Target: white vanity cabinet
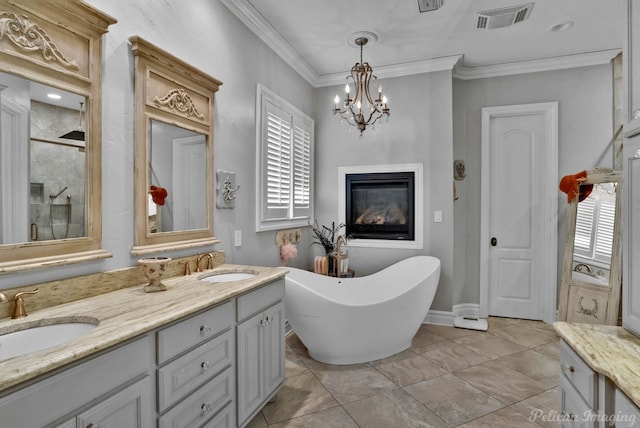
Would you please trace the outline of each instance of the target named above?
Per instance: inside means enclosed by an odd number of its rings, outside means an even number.
[[[0,398],[0,427],[85,427],[90,426],[147,428],[153,426],[154,414],[152,404],[154,395],[151,386],[149,369],[153,354],[153,344],[149,334],[76,365],[67,368]]]
[[[157,332],[157,353],[158,363],[157,376],[159,428],[204,427],[213,418],[222,414],[221,420],[226,421],[222,426],[232,427],[235,421],[235,343],[234,339],[235,311],[234,300],[225,303],[164,328]]]
[[[599,422],[607,419],[607,415],[612,414],[613,396],[614,386],[606,377],[597,373],[575,353],[565,341],[560,342],[560,365],[561,369],[560,382],[560,421],[562,427],[596,428],[601,426]]]
[[[616,388],[615,395],[615,405],[614,403],[615,411],[615,424],[616,428],[637,427],[637,425],[640,421],[640,409],[620,390]]]
[[[237,302],[238,310],[237,343],[238,402],[237,406],[239,427],[245,426],[252,418],[275,394],[285,380],[284,301],[284,281],[280,280],[248,294],[238,297]]]

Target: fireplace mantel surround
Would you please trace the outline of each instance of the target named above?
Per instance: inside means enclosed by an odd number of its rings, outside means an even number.
[[[347,176],[355,174],[407,173],[413,173],[414,179],[414,188],[413,213],[408,213],[413,215],[414,222],[413,239],[399,238],[401,239],[370,239],[354,238],[349,240],[349,246],[356,247],[388,248],[407,249],[423,249],[423,224],[424,220],[423,213],[423,164],[418,163],[414,164],[391,164],[375,165],[347,166],[338,168],[338,185],[339,189],[338,194],[338,222],[346,224],[347,218]]]

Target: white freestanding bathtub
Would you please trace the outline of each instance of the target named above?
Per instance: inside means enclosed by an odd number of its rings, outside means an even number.
[[[285,278],[285,310],[287,319],[313,359],[330,364],[352,364],[382,359],[407,349],[420,326],[424,321],[435,295],[440,275],[440,260],[430,256],[415,256],[396,263],[376,273],[364,277],[346,278],[329,277],[291,267]]]

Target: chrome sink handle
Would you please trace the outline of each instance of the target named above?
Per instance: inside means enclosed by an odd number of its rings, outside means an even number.
[[[13,298],[14,302],[14,310],[11,318],[14,319],[26,317],[27,315],[24,304],[24,300],[23,296],[29,294],[36,294],[39,290],[37,287],[35,290],[27,291],[20,292],[15,294]]]

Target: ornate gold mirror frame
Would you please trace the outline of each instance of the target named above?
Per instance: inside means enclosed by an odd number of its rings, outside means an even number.
[[[135,238],[131,254],[138,255],[208,245],[220,242],[213,234],[213,120],[214,94],[223,83],[137,36],[129,38],[135,62]],[[155,215],[150,209],[161,213],[165,198],[170,201],[172,189],[168,191],[152,178],[157,171],[152,170],[152,149],[154,145],[152,129],[154,124],[181,130],[204,137],[205,172],[197,184],[202,190],[200,205],[204,207],[199,220],[204,226],[162,229],[157,227],[157,220],[151,220]],[[150,194],[154,200],[150,202]]]
[[[606,184],[608,195],[616,201],[609,200],[605,215],[608,228],[612,234],[611,241],[606,240],[604,246],[610,242],[611,247],[609,264],[579,257],[574,250],[579,206],[578,197],[574,197],[567,207],[567,229],[559,301],[559,321],[609,325],[617,325],[619,312],[621,280],[621,203],[622,171],[603,168],[597,168],[587,171],[587,177],[580,183],[581,191],[583,186],[593,185],[593,190],[586,191],[596,193],[596,186]],[[580,229],[584,231],[586,223],[581,222]],[[611,212],[613,205],[615,209]]]
[[[7,243],[0,245],[0,274],[9,273],[111,257],[111,254],[102,249],[101,198],[101,100],[102,36],[116,20],[80,0],[45,1],[13,0],[0,0],[0,71],[86,97],[86,140],[86,206],[85,237],[16,243]],[[2,211],[11,208],[2,206]]]

